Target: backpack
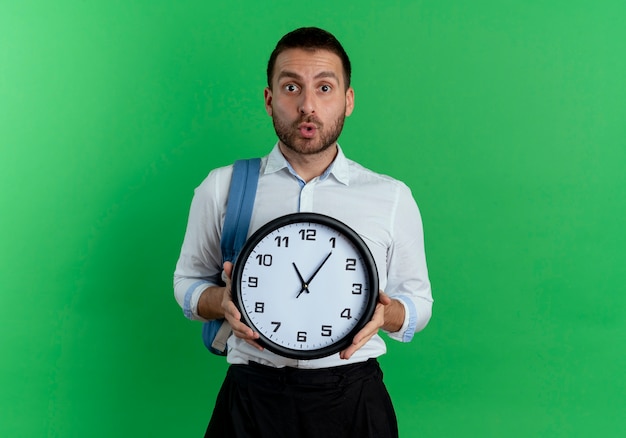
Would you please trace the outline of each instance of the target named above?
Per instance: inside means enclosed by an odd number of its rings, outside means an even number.
[[[246,240],[252,214],[258,181],[261,161],[259,158],[244,160],[239,160],[234,163],[232,177],[229,190],[226,212],[220,245],[222,254],[222,263],[235,261]],[[207,349],[214,354],[223,356],[227,355],[227,341],[232,332],[230,324],[223,318],[203,323],[202,332],[203,342]]]

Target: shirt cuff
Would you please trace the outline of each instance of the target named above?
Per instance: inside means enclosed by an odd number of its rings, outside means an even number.
[[[200,280],[190,285],[187,290],[184,297],[183,310],[184,315],[189,319],[194,320],[198,320],[206,322],[208,320],[200,316],[197,311],[198,303],[202,292],[208,287],[212,284],[204,280]]]
[[[414,304],[410,298],[400,295],[391,298],[398,301],[403,305],[405,312],[405,318],[402,327],[396,332],[386,332],[390,338],[403,342],[410,342],[414,336],[417,322],[417,312]]]

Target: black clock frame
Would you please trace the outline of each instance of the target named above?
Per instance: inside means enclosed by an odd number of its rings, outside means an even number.
[[[313,223],[330,227],[344,235],[355,247],[362,257],[367,268],[367,277],[369,285],[368,300],[365,311],[358,323],[349,333],[332,344],[322,348],[310,350],[301,350],[288,348],[274,343],[268,338],[259,332],[260,337],[257,342],[269,350],[279,355],[294,359],[310,360],[328,356],[341,351],[350,345],[355,335],[371,320],[378,301],[379,287],[379,279],[375,261],[369,249],[363,240],[354,230],[344,223],[332,217],[323,214],[306,212],[288,214],[274,219],[256,230],[245,243],[239,255],[237,260],[247,260],[258,243],[265,237],[276,229],[288,225],[296,223],[308,224]],[[232,299],[242,316],[242,321],[254,330],[258,332],[244,309],[240,304],[241,300],[239,286],[242,278],[244,263],[235,262],[232,276],[231,289]]]

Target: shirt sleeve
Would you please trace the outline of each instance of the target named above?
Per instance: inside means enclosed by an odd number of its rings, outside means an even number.
[[[200,296],[207,287],[221,284],[222,258],[220,246],[221,232],[226,205],[227,193],[233,166],[212,171],[195,191],[191,204],[186,231],[179,258],[177,262],[174,274],[174,295],[184,314],[188,318],[194,320],[207,321],[197,313],[197,307]]]
[[[402,303],[405,309],[405,322],[398,332],[388,333],[391,338],[402,342],[408,342],[412,340],[414,334],[424,328],[430,320],[433,302],[425,255],[423,228],[420,212],[409,188],[401,183],[397,192],[395,207],[391,213],[391,221],[392,243],[388,251],[387,266],[387,281],[386,292],[391,298],[396,299]]]

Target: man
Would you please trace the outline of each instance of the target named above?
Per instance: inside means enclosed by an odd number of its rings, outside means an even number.
[[[398,437],[396,418],[376,358],[386,352],[385,343],[377,333],[381,328],[392,338],[406,343],[430,320],[432,300],[425,259],[422,226],[418,208],[407,186],[389,177],[377,174],[347,159],[337,143],[345,119],[354,109],[354,91],[350,85],[351,69],[349,58],[334,36],[318,28],[301,28],[287,34],[279,41],[268,62],[265,107],[272,120],[279,140],[271,153],[262,159],[259,181],[249,234],[274,218],[290,213],[310,211],[329,215],[349,225],[365,240],[375,259],[380,279],[380,297],[373,318],[356,336],[349,347],[335,355],[308,361],[285,358],[263,349],[256,341],[259,336],[241,322],[241,316],[231,299],[229,280],[233,264],[221,265],[220,238],[233,166],[215,169],[196,190],[192,203],[187,231],[175,273],[175,296],[188,318],[199,320],[226,318],[234,331],[228,342],[228,361],[231,365],[219,395],[205,437]],[[226,286],[220,286],[220,278],[225,278]]]

